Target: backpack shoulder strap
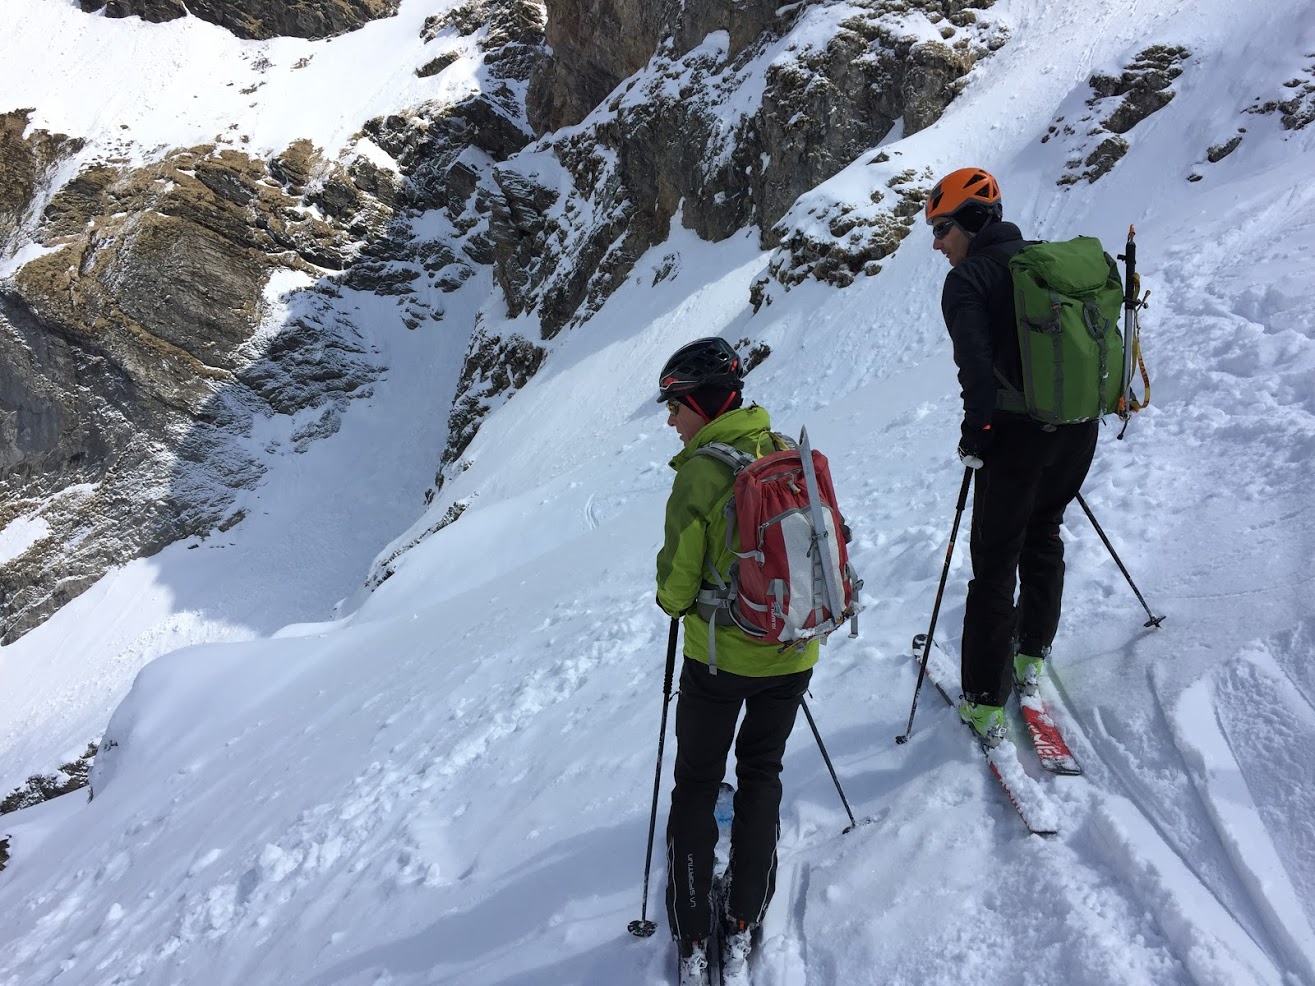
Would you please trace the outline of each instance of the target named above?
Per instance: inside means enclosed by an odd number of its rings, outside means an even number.
[[[729,584],[721,578],[709,559],[705,559],[705,566],[715,588],[711,588],[706,580],[697,597],[699,613],[708,623],[708,655],[709,673],[716,675],[716,630],[719,625],[725,626],[730,614],[730,607],[735,596],[737,582],[733,565]],[[733,477],[737,477],[742,470],[756,460],[756,456],[724,442],[711,442],[695,450],[692,457],[702,456],[711,458],[729,467]],[[725,509],[727,515],[726,536],[726,548],[734,555],[738,555],[734,542],[736,532],[733,520],[734,496],[728,491]]]
[[[1031,247],[1050,242],[1042,240],[1023,240],[1023,246],[1017,249],[1003,245],[997,245],[983,249],[979,255],[995,261],[1011,271],[1010,262],[1015,255]]]
[[[774,432],[766,432],[759,440],[754,452],[746,452],[724,442],[713,442],[696,449],[693,456],[703,455],[717,460],[727,465],[735,475],[758,458],[775,451],[798,450],[798,443],[787,436]]]
[[[1015,413],[1026,414],[1028,410],[1025,396],[1003,373],[993,362],[992,371],[1001,387],[997,392],[996,405],[997,409]],[[1003,248],[999,246],[984,249],[981,255],[1003,266],[1012,279],[1013,273],[1011,261],[1015,255],[1030,247],[1042,244],[1048,241],[1025,241],[1023,247],[1017,250]]]
[[[744,468],[755,460],[755,455],[742,451],[727,443],[721,442],[713,442],[696,449],[693,456],[705,456],[726,464],[736,476]]]

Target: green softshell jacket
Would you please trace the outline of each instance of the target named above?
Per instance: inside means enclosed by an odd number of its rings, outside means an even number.
[[[677,474],[666,506],[664,543],[657,557],[657,596],[660,607],[672,617],[684,616],[684,656],[708,664],[708,623],[699,616],[694,606],[703,581],[712,581],[706,569],[709,563],[725,581],[735,557],[727,546],[724,508],[732,492],[733,474],[727,465],[713,458],[694,454],[699,447],[719,441],[759,456],[774,451],[767,410],[755,405],[730,411],[705,425],[669,463]],[[801,650],[792,647],[780,653],[780,644],[756,642],[734,626],[718,626],[716,632],[717,669],[751,678],[784,675],[809,669],[818,661],[819,641],[812,640]]]

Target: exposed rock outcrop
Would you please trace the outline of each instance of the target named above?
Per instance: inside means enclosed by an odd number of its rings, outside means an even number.
[[[776,224],[800,194],[835,174],[899,125],[906,134],[931,125],[945,109],[976,60],[1005,42],[1004,32],[978,15],[990,2],[879,2],[783,6],[749,3],[637,5],[620,0],[606,4],[567,3],[551,9],[546,33],[555,55],[531,84],[530,117],[545,127],[581,117],[585,104],[640,64],[640,41],[658,36],[669,40],[582,125],[541,140],[542,153],[522,154],[496,169],[497,190],[489,198],[498,279],[513,315],[536,310],[544,340],[595,311],[644,251],[667,237],[674,216],[705,239],[717,240],[756,222],[765,247],[775,245],[781,233]],[[627,26],[626,46],[579,50],[581,32],[618,30]]]
[[[1211,163],[1217,163],[1230,154],[1241,144],[1244,131],[1240,131],[1225,142],[1209,147],[1207,153],[1207,160]]]
[[[668,238],[672,219],[714,242],[757,223],[764,246],[773,246],[784,231],[776,224],[801,194],[839,171],[897,127],[909,134],[936,121],[976,61],[1006,41],[1004,30],[980,16],[992,0],[882,0],[785,6],[757,0],[718,0],[701,4],[628,0],[569,0],[549,7],[545,36],[553,57],[538,59],[531,75],[526,113],[536,131],[563,128],[493,166],[490,180],[475,181],[474,213],[485,217],[494,273],[511,317],[534,316],[539,339],[475,334],[435,485],[453,470],[503,384],[515,388],[517,378],[489,379],[482,369],[504,363],[533,371],[558,333],[596,313],[646,250]],[[816,275],[840,282],[871,265],[908,232],[908,205],[903,203],[892,220],[863,224],[870,235],[852,258],[824,264],[800,239],[782,262],[783,277]],[[469,26],[450,17],[430,28]]]
[[[256,480],[263,463],[242,439],[254,414],[303,412],[291,440],[299,448],[336,429],[344,399],[363,390],[377,368],[334,302],[339,290],[368,291],[395,299],[411,329],[444,317],[442,297],[481,276],[506,302],[477,321],[459,378],[436,485],[457,471],[480,422],[539,370],[557,334],[595,313],[649,249],[667,238],[673,220],[714,242],[756,224],[780,286],[814,276],[840,285],[877,266],[907,232],[927,179],[887,159],[871,203],[818,202],[807,222],[791,212],[801,196],[889,138],[931,126],[955,97],[976,62],[1006,41],[1005,30],[985,15],[993,0],[837,0],[783,5],[771,0],[583,0],[468,0],[425,21],[415,73],[448,93],[460,61],[479,79],[463,96],[425,103],[363,123],[359,139],[373,151],[342,162],[325,160],[304,140],[265,161],[213,146],[179,150],[142,169],[94,161],[34,211],[36,190],[0,202],[0,221],[50,251],[26,262],[0,290],[0,452],[9,515],[38,517],[48,532],[0,568],[0,632],[11,639],[114,564],[180,537],[235,523],[231,492]],[[396,10],[396,0],[238,0],[80,0],[84,9],[161,21],[191,13],[250,38],[335,34]],[[67,138],[28,133],[24,119],[0,130],[0,154],[17,153],[34,190],[75,147]],[[305,287],[271,326],[270,274]]]
[[[1083,180],[1093,183],[1111,170],[1129,149],[1128,140],[1123,136],[1151,115],[1168,105],[1176,94],[1171,85],[1184,71],[1181,63],[1190,57],[1190,51],[1182,46],[1152,45],[1139,53],[1117,76],[1094,75],[1088,80],[1093,94],[1085,102],[1085,112],[1072,118],[1057,117],[1040,140],[1044,144],[1055,138],[1065,141],[1069,151],[1064,174],[1056,182],[1060,185],[1071,185]]]
[[[526,81],[543,58],[544,8],[533,0],[474,0],[426,23],[426,40],[459,45],[443,62],[470,59],[481,65],[482,83],[465,99],[430,102],[362,124],[357,153],[330,161],[304,139],[264,161],[226,147],[179,149],[142,168],[95,158],[56,191],[48,187],[57,165],[82,148],[78,140],[28,130],[26,112],[0,117],[0,160],[5,167],[0,234],[44,247],[0,287],[0,527],[18,518],[33,535],[23,552],[0,563],[0,640],[12,640],[87,587],[109,567],[188,535],[226,529],[240,520],[233,493],[259,479],[267,452],[247,439],[255,415],[298,415],[287,441],[293,452],[338,429],[345,400],[364,393],[380,369],[338,299],[343,288],[394,297],[409,328],[444,318],[436,292],[455,291],[495,258],[488,207],[477,209],[481,186],[493,187],[492,167],[521,150],[532,137],[523,106]],[[83,7],[162,21],[189,12],[223,24],[243,36],[335,33],[396,8],[396,2],[228,4],[112,0]],[[537,368],[543,353],[525,340],[476,337],[452,414],[454,449],[468,441],[479,413],[509,396]],[[294,291],[282,298],[270,288],[272,274]]]
[[[394,15],[401,0],[79,0],[81,9],[88,12],[104,10],[106,16],[118,18],[136,16],[153,23],[170,21],[189,14],[218,25],[245,39],[264,39],[281,36],[308,38],[324,38],[355,30],[371,20]]]
[[[1288,78],[1276,88],[1283,90],[1283,96],[1267,99],[1258,96],[1245,108],[1244,113],[1263,116],[1277,115],[1284,130],[1299,131],[1315,121],[1315,52],[1309,52],[1305,57],[1313,61],[1299,69],[1299,73]],[[1231,154],[1241,145],[1247,132],[1247,127],[1237,127],[1235,132],[1225,140],[1209,146],[1206,152],[1206,160],[1212,164],[1218,163]],[[1197,170],[1188,175],[1188,181],[1193,182],[1201,181],[1204,176]]]
[[[1256,114],[1279,114],[1283,129],[1295,131],[1303,129],[1315,120],[1315,51],[1305,56],[1312,61],[1290,78],[1283,82],[1281,88],[1286,91],[1281,97],[1267,100],[1257,97],[1245,112]]]
[[[90,770],[98,751],[98,744],[90,742],[81,755],[59,766],[58,770],[51,774],[31,774],[22,786],[14,789],[0,801],[0,816],[36,805],[87,787]]]
[[[50,173],[59,162],[83,149],[83,142],[79,139],[39,130],[26,134],[32,109],[23,109],[0,114],[0,259],[12,254],[15,245],[12,241],[19,229],[32,220],[31,212],[38,202],[38,193],[49,180]]]
[[[654,54],[668,20],[667,3],[640,0],[565,0],[553,3],[546,23],[546,41],[554,55],[532,78],[527,108],[529,121],[540,135],[579,122],[624,80],[643,68]]]
[[[880,151],[867,166],[875,172],[891,175],[883,181],[885,189],[875,189],[865,203],[815,196],[802,203],[778,225],[784,237],[769,263],[769,277],[786,289],[811,278],[842,287],[849,285],[861,274],[874,275],[881,271],[881,260],[892,253],[920,220],[928,187],[936,178],[929,172],[903,168],[889,155]],[[772,300],[769,286],[765,281],[755,285],[753,299],[755,310]]]
[[[477,328],[464,364],[449,422],[450,436],[446,456],[454,462],[469,444],[484,416],[493,408],[503,403],[517,390],[523,387],[539,368],[545,355],[543,348],[519,335],[503,338]],[[441,477],[435,481],[441,486]]]
[[[294,272],[307,286],[330,270],[347,268],[356,249],[351,228],[382,230],[389,210],[377,198],[360,196],[338,210],[341,226],[316,217],[307,202],[335,183],[352,184],[343,168],[320,160],[307,146],[294,147],[270,164],[234,151],[204,147],[174,152],[157,164],[134,170],[94,164],[52,196],[33,235],[49,252],[27,262],[0,290],[0,491],[11,518],[27,513],[43,522],[46,534],[0,566],[0,640],[11,641],[93,583],[109,567],[221,523],[236,489],[252,485],[264,467],[241,442],[254,415],[294,411],[344,400],[378,374],[372,357],[313,291],[289,307],[282,330],[272,339],[259,338],[267,313],[266,286],[273,271]]]

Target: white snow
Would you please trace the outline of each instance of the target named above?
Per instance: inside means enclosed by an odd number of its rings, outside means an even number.
[[[49,535],[51,529],[48,523],[40,516],[19,516],[0,529],[0,564],[18,557]]]
[[[660,362],[683,341],[715,332],[772,346],[747,385],[785,432],[801,427],[829,455],[866,588],[861,637],[826,647],[809,702],[861,826],[842,836],[848,820],[805,724],[786,751],[779,883],[755,980],[758,986],[1003,983],[1270,985],[1315,984],[1315,574],[1315,281],[1308,261],[1315,247],[1315,129],[1283,131],[1276,116],[1243,113],[1256,97],[1279,98],[1315,53],[1315,26],[1306,3],[1157,5],[1077,0],[1061,5],[1002,2],[987,10],[1013,31],[936,126],[885,145],[901,166],[938,171],[977,161],[1001,177],[1008,215],[1033,236],[1099,235],[1114,253],[1134,222],[1150,305],[1142,319],[1154,401],[1119,442],[1107,426],[1084,495],[1164,627],[1155,631],[1083,514],[1068,515],[1065,613],[1046,692],[1086,774],[1056,779],[1019,764],[1061,829],[1053,839],[1030,838],[940,698],[924,690],[910,743],[897,747],[915,682],[908,640],[927,626],[958,490],[958,390],[937,300],[945,267],[919,226],[875,275],[842,290],[805,283],[752,315],[747,290],[768,264],[752,233],[710,245],[677,228],[589,323],[559,337],[541,373],[490,417],[425,517],[419,499],[436,466],[462,345],[492,280],[481,274],[448,299],[445,322],[408,333],[390,303],[362,297],[359,323],[391,369],[332,436],[274,461],[237,527],[122,567],[0,655],[0,785],[8,789],[104,732],[92,802],[77,794],[0,818],[13,857],[0,880],[0,984],[657,984],[671,981],[659,846],[646,911],[663,927],[646,942],[625,934],[639,910],[667,625],[652,601],[653,562],[676,441],[653,397]],[[242,43],[193,19],[157,26],[83,16],[70,4],[31,0],[4,39],[0,89],[44,126],[109,142],[122,118],[142,154],[239,122],[261,148],[307,135],[329,147],[371,113],[415,99],[422,18],[446,5],[407,0],[399,16],[330,42]],[[1055,115],[1087,98],[1090,73],[1116,70],[1155,40],[1190,48],[1174,101],[1130,133],[1130,154],[1095,185],[1055,186],[1063,151],[1039,142]],[[956,642],[969,567],[961,533],[937,633]],[[410,543],[460,500],[465,514],[390,562],[392,576],[366,595],[370,560]],[[814,193],[820,200],[863,194],[889,176],[862,160]],[[237,115],[234,90],[264,77],[261,114]],[[1243,144],[1217,165],[1204,152],[1242,127]],[[333,73],[350,77],[351,102],[327,97]],[[534,329],[499,320],[495,303],[483,310],[489,331]],[[674,743],[668,735],[659,822],[664,818]],[[361,52],[387,41],[396,47],[374,62]],[[679,259],[667,280],[652,277],[671,253]]]

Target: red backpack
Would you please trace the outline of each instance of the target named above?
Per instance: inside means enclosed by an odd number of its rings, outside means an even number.
[[[801,647],[815,637],[825,638],[849,620],[852,636],[857,636],[858,590],[862,585],[849,563],[847,548],[848,530],[838,507],[826,456],[810,448],[805,429],[798,445],[780,435],[771,436],[781,448],[759,458],[725,443],[710,443],[694,452],[726,463],[734,472],[733,492],[726,506],[727,546],[737,557],[726,583],[708,567],[718,586],[700,591],[699,613],[709,622],[709,666],[715,674],[714,627],[732,623],[755,640]]]

